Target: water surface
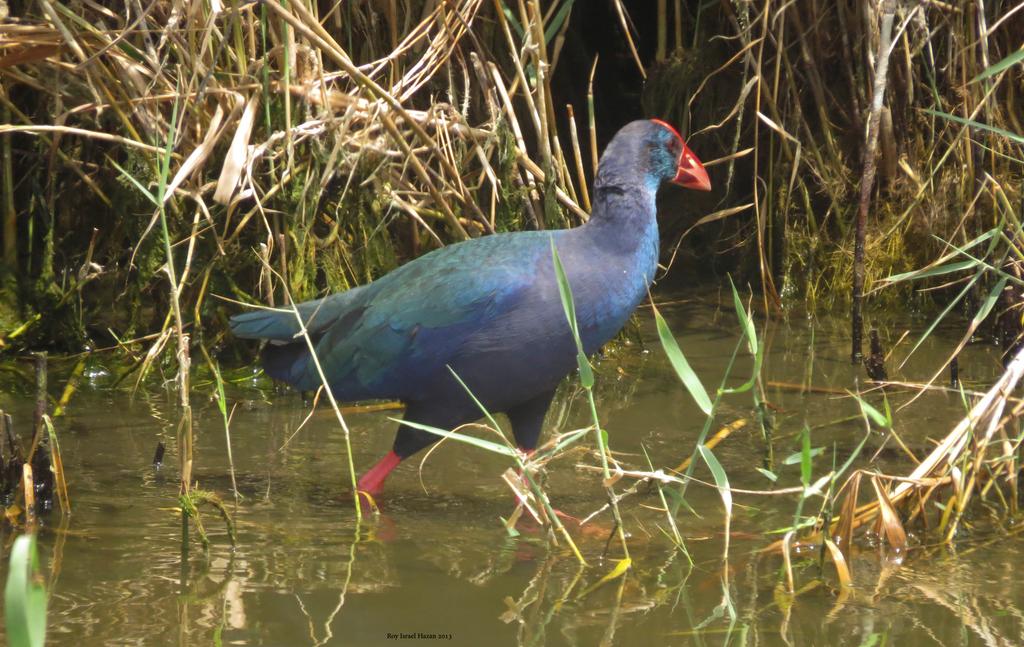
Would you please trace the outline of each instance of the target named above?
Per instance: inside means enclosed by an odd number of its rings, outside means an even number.
[[[728,560],[723,563],[724,517],[716,489],[694,484],[686,496],[696,515],[683,510],[677,520],[693,563],[672,545],[656,494],[639,495],[622,502],[634,567],[626,577],[598,586],[620,555],[615,541],[604,556],[611,520],[604,514],[574,534],[591,567],[582,570],[565,547],[551,548],[535,529],[510,538],[498,519],[512,512],[512,495],[500,479],[505,459],[448,441],[424,461],[406,461],[389,480],[381,518],[354,523],[342,433],[329,410],[320,411],[296,434],[310,407],[298,394],[276,391],[242,371],[228,387],[233,456],[240,501],[234,505],[224,429],[211,384],[195,379],[196,481],[225,499],[237,522],[240,543],[233,550],[216,515],[203,509],[212,544],[206,555],[195,540],[182,562],[181,525],[176,509],[176,396],[152,385],[133,395],[111,386],[100,359],[58,423],[74,514],[63,523],[56,512],[44,516],[40,542],[51,594],[48,639],[52,645],[370,645],[403,644],[502,645],[883,645],[1024,645],[1024,587],[1014,573],[1024,545],[1011,524],[1001,523],[998,505],[983,507],[955,548],[920,546],[899,558],[865,541],[853,560],[855,590],[842,594],[830,564],[820,570],[814,554],[795,559],[799,593],[794,602],[779,594],[780,557],[759,552],[793,521],[796,497],[736,495]],[[864,381],[863,369],[849,365],[845,321],[791,315],[767,325],[764,377],[774,424],[771,465],[749,393],[726,398],[714,427],[748,421],[714,450],[735,488],[770,490],[799,484],[799,465],[781,462],[799,449],[801,429],[811,427],[813,447],[825,448],[814,463],[816,477],[847,458],[866,433],[855,402],[842,392]],[[646,469],[645,450],[656,467],[673,467],[690,454],[705,419],[673,374],[659,346],[649,311],[643,311],[634,343],[615,347],[597,361],[599,415],[623,466]],[[680,345],[710,391],[718,384],[740,336],[735,313],[710,297],[689,297],[663,307]],[[956,392],[928,393],[896,414],[896,432],[920,456],[964,414],[964,404]],[[582,517],[604,503],[599,478],[578,466],[599,464],[582,446],[549,465],[548,488],[558,508]],[[911,329],[889,363],[891,378],[925,381],[956,343],[956,329],[935,335],[898,371],[896,367],[927,321],[881,326],[887,346]],[[391,447],[396,411],[350,414],[356,467],[363,471]],[[4,371],[0,404],[24,431],[31,417],[31,389],[22,367]],[[998,352],[980,342],[962,352],[959,371],[967,387],[982,389],[999,373]],[[566,383],[547,420],[548,433],[589,425],[586,400],[574,383]],[[860,465],[877,452],[876,468],[896,474],[911,471],[909,459],[879,432],[871,433]],[[741,351],[731,385],[749,376],[751,360]],[[166,463],[159,471],[151,465],[157,442],[167,443]],[[889,400],[896,406],[910,400],[910,390],[890,389]],[[770,467],[780,478],[773,484],[756,467]],[[53,372],[54,393],[61,389],[59,363]],[[710,481],[710,472],[700,465],[694,475]],[[880,408],[879,394],[866,397]]]

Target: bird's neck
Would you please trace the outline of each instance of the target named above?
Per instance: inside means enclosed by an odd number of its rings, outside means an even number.
[[[598,183],[595,187],[595,196],[590,220],[584,227],[587,231],[588,236],[603,247],[621,254],[631,255],[642,248],[658,245],[658,231],[656,217],[656,187],[650,187],[641,182],[620,183],[622,184]]]
[[[593,352],[619,330],[639,303],[644,299],[657,269],[659,245],[654,192],[634,185],[630,188],[617,185],[599,185],[595,192],[591,218],[585,225],[565,232],[559,252],[566,267],[575,297],[578,318],[582,323],[581,336],[586,353]]]
[[[637,184],[598,184],[595,192],[591,219],[583,226],[575,230],[578,242],[577,252],[588,260],[590,279],[599,283],[601,290],[617,294],[616,299],[629,313],[643,297],[655,276],[659,252],[659,237],[656,216],[655,192]]]

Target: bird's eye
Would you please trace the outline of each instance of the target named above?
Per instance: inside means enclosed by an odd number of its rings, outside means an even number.
[[[682,151],[682,145],[676,137],[670,140],[668,147],[669,151],[672,153],[673,157],[677,158],[681,155]]]

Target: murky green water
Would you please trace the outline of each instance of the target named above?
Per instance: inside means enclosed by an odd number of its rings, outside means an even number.
[[[594,588],[615,562],[601,557],[610,525],[607,515],[594,520],[591,532],[574,532],[591,567],[582,570],[566,550],[548,548],[536,532],[509,539],[498,518],[512,511],[511,494],[499,478],[504,461],[477,449],[446,443],[420,469],[418,460],[400,467],[388,483],[383,517],[355,526],[340,433],[330,412],[319,413],[286,444],[309,411],[299,395],[266,393],[246,381],[229,386],[228,400],[239,403],[230,429],[240,502],[235,510],[240,544],[232,550],[215,514],[204,514],[213,543],[206,556],[195,542],[183,567],[174,440],[177,417],[173,395],[152,390],[134,396],[104,388],[110,379],[99,372],[74,398],[68,415],[58,422],[74,513],[64,525],[56,512],[45,518],[40,537],[51,593],[48,642],[55,645],[306,645],[450,644],[455,645],[742,645],[983,645],[1024,644],[1024,586],[1015,573],[1024,544],[1011,530],[994,530],[983,509],[974,520],[977,528],[953,549],[919,547],[901,558],[865,546],[853,561],[855,590],[841,595],[831,564],[820,571],[813,555],[794,563],[801,593],[792,604],[778,594],[780,557],[758,554],[793,518],[797,498],[737,495],[728,561],[723,564],[724,515],[715,489],[691,485],[686,498],[700,516],[684,512],[678,520],[694,565],[668,541],[657,495],[641,495],[622,502],[635,567],[626,577]],[[774,484],[756,470],[766,455],[749,394],[727,398],[715,428],[738,419],[752,420],[714,449],[735,488],[766,490],[799,484],[799,465],[780,462],[799,448],[803,425],[812,426],[812,445],[826,450],[814,460],[817,476],[848,456],[865,434],[851,398],[829,392],[802,393],[781,383],[845,390],[864,375],[849,364],[845,322],[792,317],[767,329],[766,392],[776,415]],[[644,468],[643,447],[657,466],[675,466],[692,451],[704,417],[678,383],[658,345],[649,313],[642,315],[643,344],[621,348],[598,363],[598,409],[624,465]],[[717,384],[739,337],[733,310],[699,297],[664,309],[688,359],[710,389]],[[224,429],[209,384],[195,384],[196,476],[201,487],[232,500]],[[897,413],[896,432],[920,456],[964,414],[958,393],[932,393]],[[549,488],[558,508],[583,517],[604,502],[598,478],[575,465],[597,462],[580,449],[550,465]],[[350,415],[357,468],[364,469],[390,448],[394,425],[385,412]],[[897,372],[916,334],[894,351],[890,378],[924,381],[954,344],[955,334],[937,335]],[[961,376],[968,386],[983,386],[999,373],[998,354],[989,345],[969,346],[960,357]],[[568,384],[548,418],[548,426],[567,431],[588,424],[586,400]],[[8,370],[0,404],[24,431],[30,419],[31,386]],[[867,440],[867,457],[880,448],[876,467],[895,473],[909,473],[909,461],[877,432]],[[164,468],[150,465],[159,439],[169,445]],[[740,358],[735,384],[749,374],[750,358]],[[882,329],[890,345],[906,328]],[[893,405],[908,401],[910,392],[891,391]],[[703,465],[695,475],[711,480]]]

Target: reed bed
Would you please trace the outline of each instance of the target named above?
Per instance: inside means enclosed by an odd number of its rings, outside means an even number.
[[[0,26],[0,123],[5,267],[0,342],[13,349],[48,342],[78,348],[103,340],[145,343],[151,358],[161,357],[172,333],[215,348],[223,341],[225,310],[210,294],[273,304],[287,300],[283,287],[300,300],[363,283],[434,246],[499,230],[572,225],[586,219],[588,175],[597,164],[597,123],[592,91],[586,108],[562,105],[551,86],[578,10],[571,0],[409,0],[337,4],[128,3],[122,12],[86,1],[18,7]],[[621,52],[632,61],[647,111],[680,123],[696,147],[708,153],[722,201],[695,224],[665,232],[674,251],[722,253],[760,282],[766,304],[782,305],[787,295],[832,305],[852,300],[859,321],[864,297],[881,304],[905,291],[875,292],[881,278],[926,264],[950,244],[968,241],[999,207],[996,186],[1014,205],[1020,201],[1020,61],[1024,3],[728,2],[714,8],[677,0],[646,9],[614,2]],[[112,314],[94,306],[113,297],[133,306]],[[151,199],[163,173],[167,175],[159,207]],[[159,240],[160,209],[166,209],[167,241]],[[589,84],[603,82],[596,59]],[[169,257],[179,276],[166,276]]]
[[[286,288],[298,300],[364,283],[403,260],[448,242],[506,229],[562,227],[585,219],[579,170],[597,162],[580,158],[582,145],[562,146],[553,121],[557,110],[549,85],[548,46],[567,22],[571,3],[427,2],[341,3],[328,9],[306,4],[128,3],[122,13],[91,2],[40,3],[39,12],[0,24],[0,66],[4,179],[10,204],[4,212],[7,278],[22,277],[21,285],[4,290],[20,317],[4,326],[0,339],[9,348],[56,338],[54,330],[77,318],[70,331],[79,346],[95,335],[128,341],[160,330],[147,353],[156,358],[171,339],[217,346],[223,334],[223,306],[211,293],[247,302],[283,302]],[[97,299],[116,297],[133,306],[101,322],[90,307]]]
[[[724,213],[695,237],[694,246],[715,245],[720,251],[742,249],[731,265],[759,277],[767,305],[777,306],[804,299],[811,305],[848,305],[855,292],[885,306],[905,297],[903,290],[872,294],[882,277],[922,266],[944,252],[942,241],[965,242],[990,223],[990,213],[999,207],[992,186],[999,183],[1015,205],[1020,203],[1022,178],[1021,39],[1024,28],[1024,4],[1017,2],[808,2],[737,2],[703,12],[694,38],[655,68],[647,95],[652,108],[688,123],[696,151],[721,146],[726,165],[712,174],[728,196],[721,207],[746,209]],[[722,64],[707,62],[694,73],[693,52],[717,48]],[[715,34],[730,44],[704,39]],[[660,21],[670,21],[671,10]]]

